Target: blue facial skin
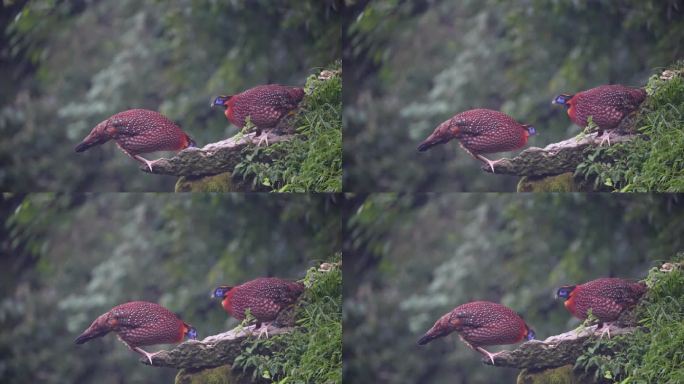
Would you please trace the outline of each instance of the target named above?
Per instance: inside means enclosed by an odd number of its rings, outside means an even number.
[[[218,96],[214,101],[213,105],[216,106],[223,106],[226,100],[226,98],[222,96]]]
[[[215,289],[212,296],[215,298],[222,298],[224,297],[226,292],[230,290],[230,288],[223,287],[219,287]]]
[[[528,132],[530,136],[532,136],[536,134],[536,130],[535,128],[530,126],[531,127],[527,127]]]
[[[195,340],[198,338],[198,334],[196,329],[193,327],[191,327],[188,331],[186,335],[186,338],[190,340]]]
[[[565,95],[559,95],[554,99],[553,103],[558,104],[565,105],[567,100]]]
[[[535,332],[531,329],[528,328],[528,333],[526,338],[529,342],[529,340],[534,340],[536,336]]]
[[[563,287],[559,288],[556,295],[558,298],[562,298],[566,299],[569,298],[570,294],[574,288],[575,287],[570,288],[566,287]]]

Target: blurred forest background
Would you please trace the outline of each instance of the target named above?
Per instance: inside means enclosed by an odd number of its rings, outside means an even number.
[[[437,147],[425,153],[418,153],[416,147],[438,124],[459,112],[478,107],[501,110],[523,123],[535,125],[538,133],[527,145],[540,147],[579,134],[579,128],[571,124],[564,109],[551,106],[552,97],[561,93],[572,93],[607,83],[643,86],[650,74],[684,56],[684,0],[605,0],[583,1],[529,0],[517,1],[487,0],[438,1],[430,0],[390,0],[378,2],[353,1],[343,17],[343,43],[345,123],[344,144],[345,186],[355,191],[514,191],[517,178],[487,174],[480,170],[480,164],[453,143]]]
[[[511,194],[425,194],[411,195],[375,194],[370,196],[356,195],[345,203],[344,216],[344,381],[358,383],[514,383],[518,371],[482,365],[478,354],[469,349],[453,335],[421,347],[416,344],[418,339],[441,316],[460,304],[478,299],[499,302],[520,312],[541,339],[575,328],[579,324],[554,297],[556,287],[607,276],[641,279],[660,260],[671,260],[684,246],[684,195],[592,195],[580,194],[523,196]]]
[[[138,362],[139,357],[111,334],[78,347],[73,341],[95,318],[117,304],[134,300],[145,300],[159,303],[180,314],[184,320],[196,327],[201,338],[230,329],[239,323],[224,312],[219,301],[209,298],[216,285],[237,283],[261,276],[276,276],[293,279],[303,278],[307,269],[330,259],[341,250],[341,230],[339,200],[333,195],[274,195],[260,194],[194,195],[190,198],[167,194],[109,194],[83,195],[32,194],[27,196],[5,194],[0,201],[1,234],[0,281],[0,383],[172,383],[176,372],[172,369],[147,367]],[[166,346],[149,348],[156,351]]]
[[[226,121],[222,112],[209,108],[213,96],[233,93],[262,83],[279,83],[303,86],[307,76],[341,58],[340,21],[332,0],[244,1],[135,0],[95,1],[16,0],[0,3],[0,130],[0,190],[7,191],[172,191],[176,178],[145,175],[137,169],[137,164],[110,143],[82,154],[74,154],[74,147],[96,124],[117,112],[132,108],[145,108],[159,111],[179,123],[200,146],[232,136],[238,131]]]

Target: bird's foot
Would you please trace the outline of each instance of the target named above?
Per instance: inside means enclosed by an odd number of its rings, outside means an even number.
[[[266,339],[267,338],[269,337],[268,332],[268,325],[269,327],[271,323],[270,322],[268,323],[262,323],[260,327],[253,329],[258,332],[257,337],[258,339],[262,339],[261,338],[264,334]]]
[[[610,328],[612,324],[610,323],[604,323],[601,327],[597,327],[596,331],[599,332],[600,332],[599,338],[602,339],[606,333],[609,340],[610,338]]]
[[[504,352],[505,351],[500,351],[495,353],[491,353],[480,347],[476,347],[476,350],[480,352],[488,357],[492,363],[492,365],[495,365],[494,361],[494,357],[495,357]]]
[[[493,174],[495,173],[494,166],[495,165],[504,159],[493,160],[495,161],[493,161],[488,159],[481,155],[477,155],[477,158],[484,162],[488,164]]]
[[[138,347],[135,347],[134,350],[135,351],[145,356],[148,360],[151,366],[152,364],[153,366],[152,358],[163,351],[163,350],[152,353],[147,352],[142,349]]]
[[[600,136],[601,138],[601,142],[600,140],[599,146],[603,146],[603,143],[607,141],[609,147],[611,144],[610,139],[610,135],[609,131],[604,131],[602,135]]]
[[[255,138],[258,136],[259,136],[259,140],[257,143],[257,147],[260,147],[262,142],[266,141],[266,146],[268,146],[269,145],[268,140],[268,136],[266,132],[262,132],[261,135],[256,135],[255,134]]]
[[[151,174],[153,171],[153,165],[161,159],[153,160],[151,161],[144,158],[138,155],[135,155],[134,158],[139,161],[147,165],[147,166]]]

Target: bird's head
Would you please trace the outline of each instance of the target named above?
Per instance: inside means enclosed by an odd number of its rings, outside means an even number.
[[[556,104],[563,105],[567,107],[569,107],[569,100],[575,95],[562,94],[557,96],[552,100],[552,104]]]
[[[569,298],[572,292],[576,287],[577,286],[574,285],[570,286],[563,286],[559,288],[558,289],[556,293],[556,298],[562,298],[566,300]]]
[[[116,132],[116,128],[108,122],[110,120],[105,120],[94,127],[88,135],[75,148],[75,152],[82,152],[94,146],[102,144],[110,140]]]
[[[424,334],[418,341],[418,345],[424,345],[437,338],[446,336],[455,330],[460,324],[460,320],[457,316],[450,312],[441,317],[433,326],[433,327]]]
[[[82,333],[75,339],[75,344],[82,344],[91,340],[95,338],[101,337],[105,335],[116,327],[118,322],[116,318],[112,316],[111,316],[109,312],[101,315]]]
[[[232,96],[230,95],[223,95],[216,97],[211,105],[212,109],[214,107],[220,106],[227,107],[228,102]]]
[[[227,286],[219,286],[213,291],[212,296],[214,298],[219,298],[223,299],[226,295],[233,287]]]
[[[523,127],[527,130],[528,134],[528,136],[532,136],[536,135],[536,130],[533,126],[529,125],[523,125]]]
[[[436,145],[445,143],[458,136],[460,132],[460,128],[457,122],[453,119],[449,119],[438,126],[429,137],[422,142],[418,147],[418,151],[422,152]]]
[[[198,333],[195,327],[189,326],[191,325],[186,324],[186,327],[185,338],[189,340],[197,340],[198,338]]]
[[[525,335],[526,340],[534,340],[536,336],[536,334],[533,329],[529,328],[530,327],[526,325],[526,337]]]

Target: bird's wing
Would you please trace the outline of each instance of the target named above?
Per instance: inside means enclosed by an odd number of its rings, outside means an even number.
[[[592,314],[599,318],[610,318],[621,312],[624,306],[616,300],[612,298],[604,296],[592,296],[590,299],[590,306]]]
[[[263,105],[267,106],[272,107],[280,111],[288,111],[296,107],[296,103],[293,101],[291,96],[287,89],[277,89],[269,93],[269,97],[266,97],[264,101],[263,100]]]
[[[139,132],[131,127],[131,123],[128,119],[122,118],[110,118],[109,123],[113,128],[114,126],[116,133],[112,136],[116,139],[117,137],[128,136],[128,137],[137,135]]]
[[[477,316],[473,316],[472,314],[465,312],[458,312],[454,315],[459,319],[459,328],[472,328],[470,329],[480,328],[485,326],[490,322],[486,321],[483,321],[482,317]]]
[[[628,111],[626,112],[632,111],[639,106],[640,102],[638,102],[630,92],[626,92],[618,95],[617,96],[613,95],[610,97],[606,97],[601,100],[601,105],[613,107],[616,111],[621,112]]]
[[[296,301],[299,293],[292,289],[289,283],[279,283],[270,293],[269,298],[279,305],[288,305]]]
[[[622,306],[629,306],[633,305],[637,302],[640,295],[636,295],[632,287],[633,283],[629,282],[626,282],[617,286],[612,287],[604,292],[603,296],[609,299]]]

